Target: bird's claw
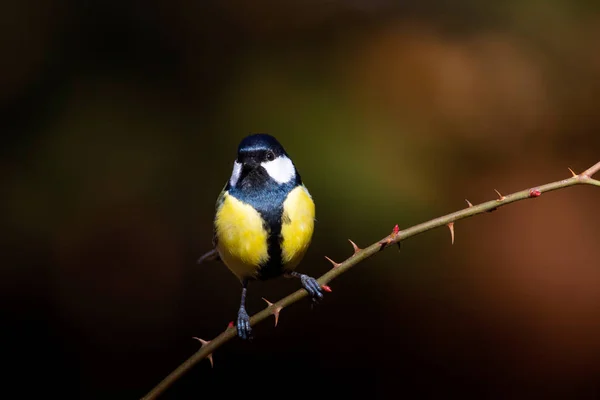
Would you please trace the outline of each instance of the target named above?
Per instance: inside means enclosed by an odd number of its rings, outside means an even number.
[[[236,324],[237,333],[240,338],[244,340],[252,339],[252,330],[250,325],[249,316],[244,307],[240,307]]]
[[[311,298],[314,303],[317,303],[323,299],[323,291],[321,286],[316,279],[311,277],[307,275],[302,274],[300,277],[303,288],[307,291]]]

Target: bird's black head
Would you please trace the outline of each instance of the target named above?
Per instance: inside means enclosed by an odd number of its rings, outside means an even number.
[[[259,163],[266,161],[272,161],[276,158],[283,155],[287,155],[283,147],[273,136],[266,134],[254,134],[248,136],[241,141],[238,148],[238,156],[237,161],[241,163],[255,161]]]
[[[273,182],[280,185],[287,184],[291,182],[299,181],[299,177],[293,164],[281,144],[273,136],[266,134],[253,134],[243,139],[238,148],[238,153],[229,183],[230,187],[249,188],[256,188],[269,182]]]

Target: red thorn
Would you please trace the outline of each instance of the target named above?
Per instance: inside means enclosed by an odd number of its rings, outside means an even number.
[[[392,233],[389,236],[382,240],[377,243],[382,247],[380,247],[380,251],[387,247],[389,245],[394,241],[395,237],[397,237],[400,231],[400,227],[396,224],[393,229]],[[399,241],[398,244],[399,246]]]
[[[324,256],[326,260],[327,259],[333,266],[333,268],[337,268],[340,264],[341,263],[338,263],[329,258],[330,257]]]
[[[206,341],[202,339],[197,337],[193,337],[193,339],[197,340],[201,343],[201,347],[203,347],[208,344],[210,343],[210,341]],[[214,368],[214,362],[213,358],[212,353],[208,354],[207,357],[211,363],[211,367]]]
[[[573,177],[577,177],[578,175],[570,168],[567,169],[571,172],[572,176]]]
[[[529,192],[529,197],[539,197],[541,195],[541,191],[537,189],[531,189]]]
[[[498,190],[494,189],[494,191],[498,194],[499,198],[498,197],[497,201],[502,201],[506,199],[506,197],[501,194]]]
[[[473,205],[469,200],[465,199],[465,200],[468,205],[468,207],[473,207]]]
[[[272,314],[274,315],[275,323],[275,327],[277,326],[280,313],[283,308],[284,307],[279,306],[275,307],[273,303],[264,298],[261,298],[267,303],[267,307],[270,308],[272,308]]]
[[[354,250],[354,254],[356,254],[362,250],[362,249],[357,246],[352,240],[348,239],[348,240],[352,246]]]
[[[331,293],[332,291],[332,290],[329,286],[325,285],[322,285],[321,288],[325,291]]]
[[[227,326],[228,329],[231,328],[235,327],[234,326],[233,320],[232,322],[231,320]]]
[[[451,243],[454,244],[454,240],[455,236],[454,231],[454,222],[451,222],[447,224],[447,225],[450,231],[451,235]]]

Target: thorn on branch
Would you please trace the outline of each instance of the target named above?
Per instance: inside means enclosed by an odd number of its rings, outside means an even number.
[[[541,195],[541,191],[537,189],[531,189],[529,192],[529,197],[539,197]]]
[[[494,191],[498,194],[499,198],[498,197],[497,201],[502,201],[506,199],[506,197],[501,194],[498,190],[494,189]]]
[[[469,200],[465,199],[465,200],[468,205],[468,207],[473,207],[473,205]]]
[[[334,261],[330,258],[326,256],[324,256],[326,260],[327,259],[333,266],[333,268],[336,268],[340,266],[341,264]]]
[[[570,168],[567,169],[571,172],[573,178],[574,177],[578,177],[578,175]]]
[[[206,341],[202,339],[197,337],[193,337],[193,339],[197,340],[201,343],[201,347],[203,347],[209,343],[210,343],[210,341]],[[214,362],[212,353],[211,353],[206,356],[209,360],[211,364],[211,368],[214,368]]]
[[[348,240],[352,246],[354,251],[354,255],[355,255],[362,250],[362,249],[357,246],[352,240],[348,239]]]
[[[321,285],[321,288],[325,291],[329,293],[333,292],[332,291],[332,289],[327,285]]]
[[[267,303],[267,307],[272,309],[272,314],[274,315],[275,321],[275,327],[277,326],[280,313],[283,308],[284,307],[279,306],[275,307],[273,303],[264,298],[261,298]]]
[[[230,321],[228,325],[227,324],[227,329],[235,327],[234,326],[234,325],[233,321]]]
[[[455,235],[454,228],[454,222],[451,222],[447,224],[447,225],[450,231],[451,235],[451,243],[454,244]]]
[[[381,251],[393,242],[394,240],[398,235],[400,231],[398,224],[396,224],[393,229],[391,234],[386,238],[379,242],[378,243],[381,247],[380,246],[380,251]],[[398,242],[398,246],[400,250],[400,242]]]

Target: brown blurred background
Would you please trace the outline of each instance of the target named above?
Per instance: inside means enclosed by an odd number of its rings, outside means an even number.
[[[1,164],[5,254],[1,269],[3,360],[20,398],[43,393],[70,399],[138,399],[199,347],[192,335],[212,339],[236,316],[241,285],[223,265],[195,265],[196,258],[211,247],[213,204],[229,174],[239,139],[252,132],[268,132],[279,138],[295,161],[317,204],[316,234],[301,271],[318,276],[330,268],[323,255],[340,261],[352,253],[347,237],[364,246],[385,236],[397,222],[403,228],[464,207],[466,198],[475,203],[494,198],[493,188],[508,193],[570,176],[567,167],[579,172],[600,160],[600,50],[600,8],[597,2],[578,0],[480,2],[355,0],[347,1],[91,1],[11,1],[0,6],[0,97],[3,139]],[[331,283],[333,292],[313,311],[306,300],[283,312],[276,330],[269,321],[256,327],[254,343],[230,342],[215,354],[215,369],[204,360],[165,394],[164,399],[190,399],[247,396],[322,398],[476,397],[503,398],[589,396],[600,376],[600,262],[597,254],[600,235],[600,189],[592,187],[574,187],[457,223],[454,247],[445,228],[405,241],[401,252],[387,250]],[[265,306],[260,297],[276,300],[299,287],[295,281],[279,280],[250,285],[248,307],[254,313]]]

